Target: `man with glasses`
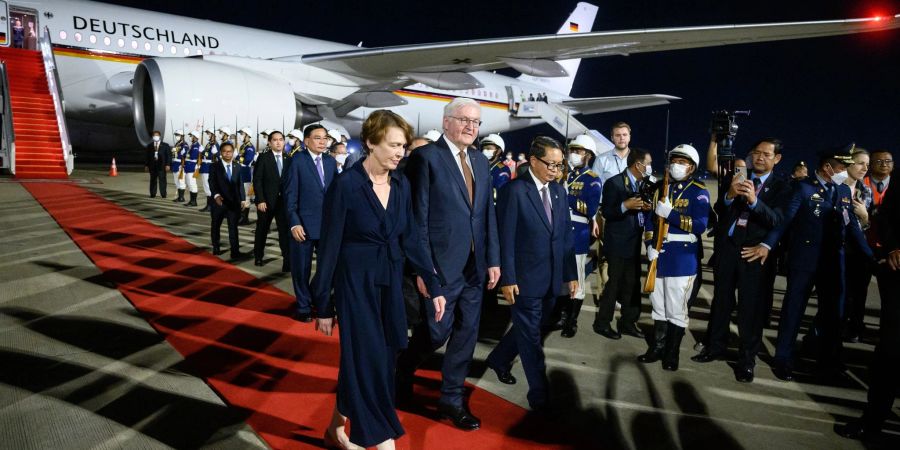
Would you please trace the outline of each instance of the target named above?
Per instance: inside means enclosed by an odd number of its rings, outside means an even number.
[[[715,208],[720,214],[720,224],[717,228],[714,296],[707,328],[707,344],[701,353],[691,358],[695,362],[705,363],[724,358],[727,348],[732,311],[735,307],[737,290],[738,299],[737,322],[740,341],[738,361],[734,369],[736,381],[753,382],[757,351],[760,347],[765,323],[768,294],[774,283],[775,269],[774,260],[767,260],[771,248],[761,241],[781,223],[791,188],[785,180],[773,175],[773,169],[782,160],[782,144],[779,139],[765,138],[754,145],[751,154],[752,173],[748,179],[735,174],[725,195],[721,195]]]
[[[490,171],[488,160],[481,152],[471,151],[481,124],[481,106],[470,98],[456,98],[445,106],[442,125],[444,133],[434,142],[419,148],[410,155],[406,171],[412,187],[413,207],[424,248],[428,249],[436,271],[443,280],[446,302],[444,318],[439,322],[435,321],[434,306],[431,301],[424,301],[422,309],[425,319],[414,331],[408,347],[399,357],[397,371],[397,396],[402,402],[412,397],[412,382],[415,370],[436,349],[447,343],[442,366],[442,384],[438,410],[442,417],[450,418],[456,427],[467,430],[479,429],[481,421],[469,411],[464,398],[464,383],[476,344],[485,280],[489,289],[493,289],[500,277],[500,257]],[[420,293],[429,296],[420,277],[418,283]]]
[[[546,412],[550,406],[542,341],[542,330],[546,327],[561,287],[566,283],[570,299],[574,298],[578,289],[578,278],[572,228],[565,189],[555,181],[565,166],[560,144],[551,138],[540,136],[533,141],[529,154],[529,169],[524,175],[510,182],[500,192],[497,209],[499,227],[504,230],[500,244],[503,272],[500,285],[504,296],[511,305],[512,326],[487,358],[487,364],[495,372],[502,383],[513,384],[517,381],[510,372],[515,357],[520,356],[529,387],[527,398],[532,411]]]

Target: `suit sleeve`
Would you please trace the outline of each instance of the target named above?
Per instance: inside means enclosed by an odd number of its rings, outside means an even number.
[[[878,237],[885,251],[885,255],[900,249],[900,214],[900,196],[898,188],[891,188],[889,187],[874,219],[877,223],[877,227]]]
[[[778,192],[771,206],[757,196],[757,202],[754,207],[750,209],[751,216],[761,221],[763,225],[770,229],[772,229],[780,225],[784,218],[784,209],[785,203],[791,198],[785,194],[784,196],[782,192]]]
[[[401,240],[407,259],[411,263],[416,274],[420,275],[425,282],[428,289],[428,293],[433,297],[443,296],[442,281],[436,272],[428,251],[422,245],[422,241],[419,236],[419,228],[414,217],[408,180],[404,180],[404,204],[406,221],[401,236]]]
[[[346,216],[347,206],[342,186],[338,183],[331,183],[325,197],[325,204],[330,206],[324,210],[322,228],[329,231],[322,234],[317,255],[317,269],[312,294],[318,317],[323,318],[333,317],[335,313],[335,307],[331,295],[335,268],[337,264],[341,246]]]
[[[497,215],[499,228],[504,230],[499,239],[501,274],[500,286],[505,286],[517,284],[515,261],[515,248],[517,231],[518,213],[518,204],[516,183],[505,186],[499,193],[497,207]]]
[[[847,225],[848,229],[847,231],[850,235],[850,237],[855,243],[859,250],[863,252],[869,259],[874,260],[875,257],[871,248],[868,243],[862,230],[857,215],[850,209],[846,207],[842,207],[844,212],[848,213],[849,222]],[[853,198],[847,186],[845,196],[847,198]]]
[[[145,149],[146,149],[145,154],[145,165],[149,167],[153,166],[155,149],[153,144],[149,144]]]
[[[427,161],[420,152],[413,152],[409,159],[406,170],[406,174],[411,186],[413,215],[415,219],[416,224],[419,228],[418,236],[421,242],[421,247],[424,248],[429,258],[433,263],[438,272],[442,273],[440,268],[439,261],[435,261],[432,253],[428,230],[430,177],[430,168]]]
[[[171,164],[171,147],[167,144],[163,145],[161,145],[160,148],[163,152],[164,156],[163,155],[165,165],[167,166]]]
[[[299,156],[295,156],[291,164],[288,165],[288,170],[284,182],[284,196],[285,208],[289,228],[302,225],[300,219],[298,207],[299,187],[301,180],[300,172],[302,163],[299,160]]]
[[[602,186],[602,197],[606,199],[600,206],[601,213],[604,218],[608,220],[620,220],[625,218],[627,213],[623,213],[621,210],[621,205],[624,200],[622,193],[612,177]]]
[[[254,187],[254,191],[256,199],[256,204],[267,202],[265,195],[265,190],[264,188],[265,180],[269,177],[267,160],[270,153],[267,153],[260,156],[260,162],[255,167],[255,171],[252,182]]]
[[[221,195],[221,192],[219,190],[218,171],[218,167],[212,166],[209,175],[209,185],[211,197],[214,198],[218,195]]]
[[[498,239],[498,228],[495,203],[491,195],[488,195],[486,223],[487,229],[486,236],[487,240],[486,244],[487,248],[487,263],[488,267],[498,267],[501,265],[500,256],[500,245]]]
[[[782,219],[779,225],[772,229],[767,235],[762,242],[771,249],[774,249],[776,245],[787,230],[795,217],[803,201],[803,187],[798,185],[791,191],[790,199],[784,208]]]

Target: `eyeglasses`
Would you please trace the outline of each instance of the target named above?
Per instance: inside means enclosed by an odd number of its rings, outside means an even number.
[[[537,159],[541,162],[546,165],[549,170],[556,170],[561,171],[565,168],[565,164],[563,163],[550,163],[546,161],[539,157],[535,156],[536,160]]]
[[[889,159],[881,159],[877,160],[874,160],[872,163],[873,165],[888,166],[893,164],[893,160]]]
[[[753,151],[752,150],[751,155],[753,158],[757,158],[761,157],[765,159],[772,159],[776,156],[772,153],[766,153],[758,151]]]
[[[470,119],[470,118],[450,116],[450,118],[452,118],[460,122],[460,124],[464,126],[471,125],[474,127],[480,127],[483,122],[479,119]]]

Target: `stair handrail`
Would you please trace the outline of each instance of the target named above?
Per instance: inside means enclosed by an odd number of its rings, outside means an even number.
[[[15,175],[15,136],[12,118],[11,99],[8,78],[8,72],[5,61],[0,61],[0,115],[2,119],[2,124],[0,124],[0,135],[2,135],[2,140],[0,140],[0,153],[3,157],[4,165],[8,164],[9,172]]]
[[[65,117],[64,102],[54,54],[53,54],[49,28],[44,25],[39,41],[40,48],[50,93],[53,99],[54,107],[59,128],[61,144],[64,159],[66,166],[67,174],[71,175],[74,168],[74,161],[75,157],[68,132]]]

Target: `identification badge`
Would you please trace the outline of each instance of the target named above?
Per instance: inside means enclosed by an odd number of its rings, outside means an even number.
[[[850,219],[848,211],[845,207],[842,211],[843,215],[844,224],[845,226],[849,225],[850,221]]]
[[[818,193],[814,193],[809,199],[815,202],[823,202],[824,200]]]
[[[736,222],[736,226],[741,227],[746,227],[748,222],[749,217],[750,213],[745,211],[740,215]]]

